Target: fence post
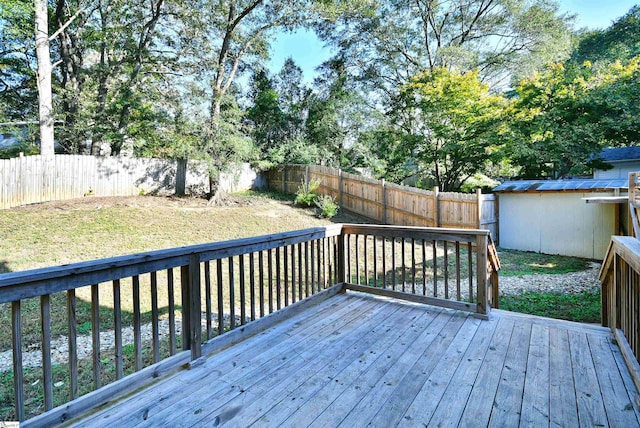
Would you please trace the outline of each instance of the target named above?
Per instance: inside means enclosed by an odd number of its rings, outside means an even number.
[[[307,194],[309,191],[310,173],[309,169],[309,165],[306,165],[305,172],[305,187]]]
[[[484,315],[488,315],[489,309],[487,287],[488,278],[487,271],[487,257],[488,235],[480,234],[476,236],[476,267],[477,285],[476,283],[477,291],[477,313]]]
[[[482,211],[483,197],[481,191],[482,190],[478,188],[476,191],[477,214],[477,228],[481,230],[482,224]]]
[[[339,192],[339,205],[342,209],[343,205],[343,173],[341,169],[339,169],[338,172],[339,180],[338,184]]]
[[[285,194],[286,194],[286,189],[287,169],[286,165],[283,165],[282,174],[282,193]]]
[[[386,187],[386,183],[384,179],[381,180],[382,201],[382,222],[383,224],[387,224],[387,206]]]
[[[435,227],[440,227],[440,216],[439,195],[439,187],[437,186],[435,187],[434,188],[434,197],[433,195],[434,201],[434,209],[435,213],[434,215]]]

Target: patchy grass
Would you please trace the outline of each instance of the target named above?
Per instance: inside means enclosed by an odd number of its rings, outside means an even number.
[[[580,271],[588,269],[589,260],[575,257],[542,254],[538,253],[503,249],[499,249],[498,254],[502,268],[500,272],[500,276],[517,276],[539,274],[562,274]]]
[[[552,318],[589,323],[599,323],[601,320],[601,302],[600,291],[595,293],[585,292],[573,294],[547,293],[526,292],[521,295],[508,295],[500,297],[500,309]]]

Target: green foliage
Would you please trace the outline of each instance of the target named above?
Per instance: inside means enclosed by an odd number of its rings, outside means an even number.
[[[306,185],[304,180],[297,190],[295,200],[295,204],[304,207],[313,207],[318,199],[318,195],[317,191],[321,183],[321,180],[317,179],[313,180]]]
[[[579,67],[575,66],[566,67],[562,64],[554,64],[543,72],[521,82],[517,88],[517,97],[510,106],[508,131],[505,135],[507,141],[506,156],[516,165],[521,167],[520,177],[527,178],[552,177],[557,178],[578,174],[588,173],[590,156],[605,147],[637,144],[640,139],[640,126],[635,118],[640,114],[640,107],[636,101],[640,95],[640,57],[636,57],[624,63],[614,62],[597,68],[588,62]]]
[[[589,323],[599,323],[601,320],[601,303],[600,290],[592,292],[584,292],[573,294],[526,292],[522,294],[501,296],[499,301],[500,309],[552,318]]]
[[[331,218],[335,217],[338,213],[339,207],[334,198],[330,195],[324,195],[317,197],[314,203],[318,209],[318,216],[322,218]]]
[[[443,191],[458,190],[463,183],[473,175],[480,171],[487,162],[497,158],[497,149],[501,141],[499,134],[501,130],[500,124],[506,103],[502,97],[490,94],[488,85],[481,83],[477,72],[458,73],[442,68],[438,68],[415,76],[401,91],[397,109],[398,123],[405,132],[396,148],[405,154],[405,168],[411,161],[418,173],[432,178]]]

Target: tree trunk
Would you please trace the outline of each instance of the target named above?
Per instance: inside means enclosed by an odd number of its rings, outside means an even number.
[[[39,118],[41,155],[46,156],[54,156],[54,125],[52,95],[52,67],[50,57],[48,34],[48,9],[46,0],[34,0],[35,12],[35,34],[36,52],[38,68],[37,72],[39,109]]]

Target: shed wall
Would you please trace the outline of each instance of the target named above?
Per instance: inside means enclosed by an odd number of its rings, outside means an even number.
[[[500,246],[504,248],[581,257],[602,260],[615,227],[615,208],[613,204],[588,204],[581,198],[597,196],[609,196],[613,193],[536,192],[538,193],[501,193],[499,197],[500,226]]]
[[[598,179],[627,179],[630,172],[635,172],[640,170],[640,161],[636,160],[631,161],[618,161],[612,163],[613,168],[609,170],[594,170],[593,178]]]

